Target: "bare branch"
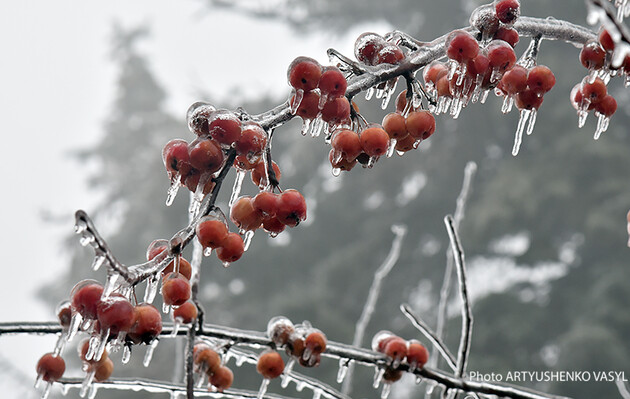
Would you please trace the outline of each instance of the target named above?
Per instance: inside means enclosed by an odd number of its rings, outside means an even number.
[[[620,394],[623,399],[630,399],[630,392],[627,387],[621,379],[616,379],[615,383]]]
[[[437,335],[430,328],[426,323],[412,312],[408,304],[401,304],[400,308],[403,313],[411,322],[426,338],[430,340],[433,345],[446,361],[448,365],[453,371],[457,371],[456,359]]]
[[[393,225],[391,229],[395,236],[389,253],[382,265],[376,270],[370,290],[361,315],[355,327],[355,332],[352,345],[356,347],[361,347],[365,331],[374,311],[380,293],[382,282],[385,279],[396,263],[400,255],[402,241],[407,231],[407,227],[403,225]],[[343,394],[350,394],[352,387],[352,381],[354,365],[350,364],[347,373],[342,389]]]
[[[468,357],[470,351],[471,337],[473,321],[472,312],[468,296],[466,272],[464,258],[464,253],[456,230],[454,225],[454,221],[451,215],[447,215],[444,220],[448,233],[454,255],[456,268],[458,277],[460,298],[462,302],[462,333],[458,352],[457,363],[457,370],[456,375],[460,377],[464,376]]]

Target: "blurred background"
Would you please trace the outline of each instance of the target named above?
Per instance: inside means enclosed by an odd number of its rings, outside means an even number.
[[[562,370],[623,371],[630,377],[630,276],[625,215],[630,207],[628,172],[630,168],[629,95],[618,78],[608,88],[620,104],[607,132],[594,142],[595,119],[591,116],[581,131],[567,96],[587,72],[578,62],[578,49],[568,44],[544,41],[538,61],[554,70],[558,84],[545,98],[533,135],[526,137],[518,157],[510,156],[518,113],[500,114],[501,99],[491,95],[485,105],[470,104],[456,121],[447,116],[438,116],[436,134],[416,151],[379,161],[372,170],[357,168],[338,177],[332,176],[323,139],[302,138],[297,118],[276,131],[273,154],[282,171],[282,187],[300,189],[308,199],[308,221],[272,239],[259,231],[244,258],[225,270],[214,256],[204,259],[200,297],[207,310],[207,322],[261,331],[272,316],[284,315],[296,322],[309,320],[332,340],[350,343],[376,269],[386,257],[392,241],[391,225],[403,223],[409,227],[399,262],[384,282],[382,293],[366,333],[365,348],[377,330],[388,329],[405,338],[422,338],[399,311],[399,303],[406,302],[433,327],[449,241],[441,219],[454,210],[467,161],[479,165],[460,232],[466,255],[475,320],[469,370],[488,372]],[[480,1],[345,0],[221,0],[72,2],[71,0],[7,2],[0,7],[0,47],[3,52],[0,77],[0,127],[10,169],[2,186],[1,247],[4,258],[0,321],[54,320],[54,307],[68,296],[72,285],[86,277],[104,281],[103,272],[91,272],[92,251],[81,247],[73,234],[74,210],[85,209],[120,260],[128,264],[142,262],[147,245],[155,238],[167,238],[187,223],[188,196],[182,191],[171,208],[164,206],[168,181],[161,160],[161,147],[172,138],[192,139],[183,119],[190,103],[202,100],[231,110],[240,105],[253,114],[264,111],[287,100],[286,68],[296,56],[307,55],[327,64],[326,48],[333,47],[350,56],[356,36],[368,30],[383,34],[397,28],[427,41],[467,24],[468,16]],[[37,358],[54,347],[55,337],[0,337],[0,389],[11,398],[40,397],[33,387]],[[174,364],[175,340],[163,339],[148,370],[141,366],[142,349],[123,367],[116,353],[114,376],[134,376],[178,381],[182,365]],[[580,398],[620,396],[613,382],[523,384],[547,392]],[[573,8],[562,2],[522,0],[523,15],[563,19],[584,25],[587,12],[580,1]],[[372,370],[358,368],[352,396],[371,399],[381,394],[371,388]],[[455,352],[460,332],[459,302],[455,294],[449,306],[448,344]],[[426,387],[406,378],[394,385],[393,399],[417,398]],[[305,371],[336,386],[337,362],[325,359],[319,369]],[[235,387],[256,389],[260,381],[251,366],[238,369]],[[367,103],[358,97],[362,114],[371,122],[380,122],[384,114],[377,99]],[[98,398],[141,398],[157,396],[141,392],[98,391]],[[81,375],[72,346],[65,351],[70,376]],[[284,392],[274,382],[269,390],[289,396],[309,397],[290,386]],[[218,202],[225,211],[233,176],[232,172]],[[242,193],[256,193],[254,186],[246,181]],[[524,37],[516,48],[518,55],[528,46]]]

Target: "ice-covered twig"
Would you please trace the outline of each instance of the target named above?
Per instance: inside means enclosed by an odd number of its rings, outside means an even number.
[[[449,245],[446,255],[446,267],[442,287],[440,291],[440,297],[438,307],[436,334],[441,341],[444,337],[446,323],[448,299],[450,295],[451,284],[451,280],[453,269],[453,253]],[[454,214],[454,225],[457,230],[464,217],[466,204],[471,187],[472,180],[477,169],[477,163],[469,161],[464,170],[464,178],[461,190],[456,201],[456,206]],[[438,357],[433,357],[429,362],[432,367],[438,366]]]
[[[468,380],[442,371],[426,367],[412,371],[414,374],[442,385],[449,389],[456,389],[466,392],[473,392],[479,394],[487,394],[516,399],[561,399],[565,397],[540,393],[530,390],[505,384],[488,383]],[[215,325],[205,324],[202,331],[198,331],[197,335],[212,338],[233,342],[235,346],[240,344],[257,348],[272,346],[272,342],[264,332],[250,331]],[[385,367],[387,363],[386,355],[369,350],[328,340],[326,349],[323,356],[339,359],[341,358],[369,366]],[[56,322],[22,322],[20,323],[0,323],[0,335],[25,334],[44,334],[59,333],[62,329]],[[164,325],[161,335],[166,338],[170,337],[174,326],[170,323]],[[409,364],[403,363],[398,368],[403,371],[409,371]],[[177,335],[183,335],[188,332],[180,330]],[[184,393],[186,389],[183,385],[180,392]],[[172,386],[170,383],[162,385]],[[198,391],[194,391],[197,396]]]
[[[408,304],[401,304],[400,308],[403,313],[411,322],[426,338],[430,340],[434,347],[442,356],[453,371],[457,371],[456,359],[439,337],[430,328],[426,323],[412,312]]]
[[[466,271],[464,257],[464,252],[455,227],[452,215],[447,215],[444,220],[448,233],[454,257],[458,277],[460,298],[462,302],[462,330],[458,352],[456,376],[463,377],[465,373],[470,348],[473,319],[471,307],[468,296]]]
[[[107,263],[109,267],[127,279],[128,275],[128,271],[126,267],[116,259],[105,241],[95,227],[93,222],[84,210],[78,210],[75,214],[75,229],[77,234],[81,234],[82,240],[86,240],[94,249],[96,257],[103,257]]]
[[[374,311],[381,289],[382,282],[393,268],[399,258],[403,239],[407,231],[407,227],[403,225],[393,225],[391,229],[395,236],[389,253],[382,265],[377,269],[360,317],[356,325],[352,345],[356,347],[361,347],[365,331]],[[353,364],[350,364],[342,387],[343,394],[349,394],[352,388]]]
[[[624,382],[620,379],[615,379],[615,383],[620,394],[623,399],[630,399],[630,392],[628,388]]]

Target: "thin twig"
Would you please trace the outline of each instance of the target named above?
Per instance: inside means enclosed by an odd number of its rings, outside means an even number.
[[[627,387],[621,379],[617,379],[616,378],[615,383],[620,394],[623,399],[630,399],[630,392]]]
[[[468,296],[466,271],[464,257],[464,252],[455,227],[452,215],[447,215],[444,220],[448,233],[452,250],[454,254],[456,268],[458,277],[460,298],[462,302],[462,332],[458,351],[456,376],[461,377],[465,375],[466,366],[470,349],[472,328],[473,324],[473,319],[471,307]]]
[[[441,340],[430,328],[425,322],[413,313],[408,304],[401,304],[400,308],[403,313],[411,322],[426,338],[430,340],[433,345],[442,356],[453,371],[457,370],[456,360],[453,354],[452,354]]]
[[[450,295],[452,272],[453,274],[453,252],[449,246],[446,252],[446,264],[444,277],[439,299],[437,319],[436,334],[440,340],[444,339],[446,331],[447,307]],[[454,226],[458,230],[465,213],[465,209],[471,186],[472,180],[477,169],[476,163],[471,161],[467,163],[464,172],[464,177],[461,190],[457,198],[454,216]],[[436,368],[440,360],[437,357],[431,358],[430,365]]]
[[[375,272],[372,284],[370,289],[360,317],[356,324],[352,346],[361,347],[367,326],[374,312],[375,308],[380,292],[382,283],[394,266],[399,258],[403,239],[407,231],[407,227],[403,225],[393,225],[391,229],[395,236],[389,253],[384,262]],[[353,364],[349,364],[347,372],[342,388],[344,394],[349,395],[352,389],[353,368]]]

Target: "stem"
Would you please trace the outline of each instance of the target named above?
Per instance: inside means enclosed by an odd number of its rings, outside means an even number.
[[[377,301],[380,293],[382,282],[387,276],[399,258],[403,239],[407,231],[406,225],[393,225],[391,229],[395,235],[390,252],[381,266],[376,270],[372,284],[370,289],[360,317],[356,325],[352,346],[356,347],[361,347],[366,328],[374,312]],[[343,393],[349,395],[352,388],[353,364],[349,364],[346,377],[342,389]]]
[[[473,321],[472,313],[467,290],[467,282],[464,258],[464,253],[451,215],[447,215],[444,220],[448,233],[454,255],[458,278],[460,296],[462,303],[462,332],[458,351],[456,376],[463,377],[465,372],[468,356],[470,351],[471,337]]]

